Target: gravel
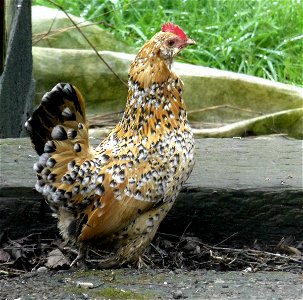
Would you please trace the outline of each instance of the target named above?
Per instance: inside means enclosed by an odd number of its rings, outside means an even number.
[[[14,278],[0,277],[0,299],[32,299],[104,299],[272,299],[299,299],[303,300],[303,274],[296,274],[285,272],[258,272],[254,273],[248,272],[221,272],[200,270],[194,271],[187,271],[180,269],[173,270],[153,269],[138,270],[130,269],[115,269],[117,270],[61,271],[31,272]]]

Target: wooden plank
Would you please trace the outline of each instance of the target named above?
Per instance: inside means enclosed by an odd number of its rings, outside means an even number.
[[[196,139],[196,163],[193,171],[189,179],[186,184],[186,187],[198,188],[203,189],[207,188],[218,189],[255,189],[259,190],[264,189],[284,190],[291,189],[302,189],[302,140],[287,139],[286,137],[277,137],[247,138],[241,139]],[[29,139],[22,138],[20,139],[4,139],[0,140],[1,153],[1,164],[0,185],[3,187],[25,187],[32,188],[36,182],[35,173],[32,168],[34,162],[39,158],[31,147]],[[98,144],[98,140],[92,140],[93,146]]]
[[[268,137],[233,139],[197,139],[196,144],[196,164],[193,172],[178,198],[174,207],[160,227],[160,231],[181,235],[185,229],[201,237],[206,241],[218,242],[237,232],[231,242],[247,243],[257,239],[266,241],[277,242],[281,237],[291,235],[298,239],[303,239],[303,194],[302,171],[302,141],[280,137]],[[38,157],[32,149],[28,139],[5,139],[0,141],[1,164],[0,185],[0,232],[6,229],[11,235],[15,236],[41,230],[46,234],[53,234],[56,221],[50,217],[50,213],[40,195],[32,189],[35,183],[35,176],[32,166]],[[92,144],[96,145],[98,141],[92,139]]]

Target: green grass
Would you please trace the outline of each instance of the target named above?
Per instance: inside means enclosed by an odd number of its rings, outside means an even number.
[[[153,0],[122,0],[118,1],[102,0],[54,0],[70,13],[80,16],[95,22],[105,22],[101,26],[113,32],[117,38],[138,49],[160,29],[162,23],[169,21],[173,22],[182,27],[187,34],[198,42],[197,46],[189,48],[182,53],[181,59],[187,62],[210,67],[253,75],[273,80],[302,86],[303,64],[303,5],[302,0]],[[32,3],[54,7],[48,0],[34,0]]]

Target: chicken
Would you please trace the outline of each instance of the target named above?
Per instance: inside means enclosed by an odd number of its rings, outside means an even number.
[[[131,66],[129,73],[127,104],[122,119],[105,139],[94,149],[89,145],[88,125],[85,113],[85,103],[77,88],[67,83],[59,83],[49,92],[45,94],[40,105],[24,125],[28,131],[34,148],[40,157],[33,167],[37,174],[36,190],[43,194],[58,220],[58,227],[65,240],[79,247],[78,255],[71,265],[85,260],[89,247],[94,246],[110,250],[112,255],[100,261],[99,266],[103,268],[116,267],[126,264],[137,263],[152,240],[161,222],[171,208],[183,184],[191,173],[194,163],[194,138],[188,122],[186,110],[182,95],[183,82],[171,69],[173,59],[184,47],[196,43],[187,37],[181,28],[171,23],[162,25],[162,31],[157,34],[141,48]]]

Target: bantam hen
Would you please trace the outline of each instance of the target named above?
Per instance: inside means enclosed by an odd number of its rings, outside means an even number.
[[[123,117],[107,137],[94,149],[89,145],[88,125],[85,113],[85,103],[79,91],[73,86],[67,83],[59,83],[49,92],[44,95],[41,103],[25,125],[29,133],[34,148],[39,156],[39,161],[33,165],[37,175],[36,190],[44,195],[58,220],[58,227],[64,239],[79,246],[78,256],[71,265],[85,260],[88,248],[97,244],[111,251],[112,255],[101,261],[99,266],[104,268],[120,266],[127,263],[137,263],[152,240],[161,222],[171,208],[183,184],[191,173],[194,163],[194,138],[187,119],[187,114],[182,95],[183,81],[170,69],[174,58],[184,47],[196,43],[187,37],[181,28],[171,23],[162,25],[162,31],[156,34],[141,49],[131,65],[129,73],[127,102]]]

